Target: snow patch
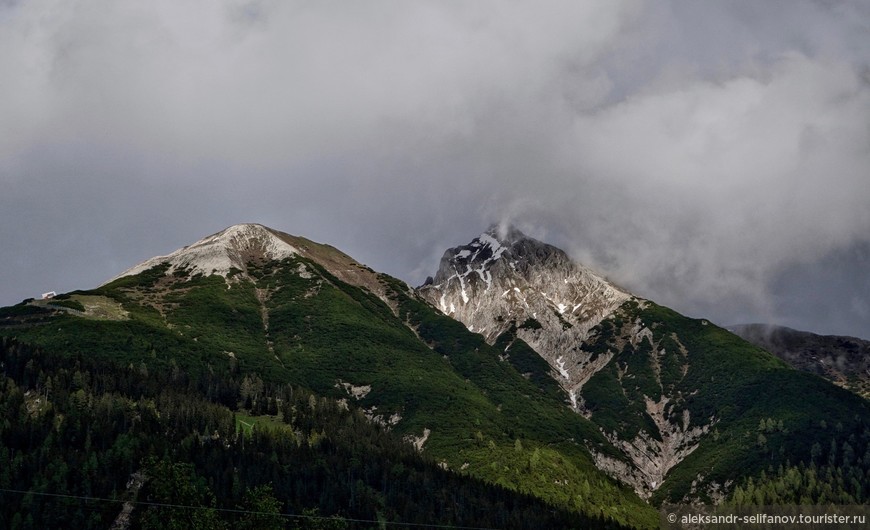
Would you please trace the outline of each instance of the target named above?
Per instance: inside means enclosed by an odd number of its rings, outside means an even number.
[[[563,356],[559,356],[556,360],[556,367],[559,372],[566,380],[570,379],[569,373],[567,371],[564,367],[565,363]]]
[[[464,303],[467,304],[469,300],[466,290],[464,279],[465,275],[461,275],[454,267],[455,275],[458,279],[460,284],[461,291],[461,295]]]
[[[503,249],[499,241],[487,233],[482,233],[478,239],[482,242],[484,246],[489,246],[492,250],[493,254]]]

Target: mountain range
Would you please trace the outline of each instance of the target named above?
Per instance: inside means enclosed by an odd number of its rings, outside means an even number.
[[[818,375],[827,379],[866,398],[870,398],[870,341],[848,336],[823,335],[791,329],[787,327],[763,324],[745,324],[747,325],[729,326],[729,330],[748,341],[767,350],[797,369]]]
[[[195,499],[216,512],[245,502],[244,490],[271,487],[282,514],[323,513],[341,521],[408,522],[409,516],[441,524],[484,525],[492,514],[473,514],[474,506],[500,506],[501,526],[529,526],[532,517],[552,517],[548,525],[608,526],[656,527],[661,503],[786,501],[788,492],[807,502],[845,501],[863,504],[870,489],[870,407],[864,399],[817,376],[796,370],[769,352],[704,319],[689,318],[632,294],[571,259],[564,251],[526,236],[514,227],[492,227],[470,242],[447,250],[434,276],[418,288],[373,270],[335,248],[255,224],[236,225],[165,256],[152,258],[94,289],[75,291],[47,300],[31,300],[0,310],[8,418],[0,437],[11,470],[31,466],[36,478],[0,473],[0,488],[49,491],[52,483],[79,492],[73,473],[62,476],[19,453],[42,444],[56,453],[75,446],[74,455],[57,457],[61,467],[92,450],[95,437],[113,440],[93,464],[120,458],[124,472],[90,487],[102,496],[127,497],[133,526],[146,527],[155,515],[135,499],[159,500],[162,483],[178,476],[176,466],[203,479],[204,488]],[[279,463],[296,444],[315,462],[344,453],[351,457],[330,460],[340,468],[329,484],[346,484],[329,499],[303,495],[291,467]],[[130,429],[93,427],[70,444],[32,434],[61,433],[76,413],[80,424],[103,425],[89,415],[109,395],[131,414]],[[275,447],[262,455],[262,478],[247,477],[238,465],[220,469],[199,456],[211,452],[230,460],[250,450],[250,437],[268,432]],[[439,501],[439,495],[419,496],[420,477],[395,470],[424,469],[430,485],[456,481],[481,493],[415,511],[411,507]],[[185,399],[199,404],[184,419],[207,413],[233,419],[195,428],[176,418]],[[790,473],[813,473],[812,489],[801,480],[772,497],[778,479]],[[135,417],[153,406],[155,433],[137,433]],[[375,453],[390,462],[378,475],[364,464]],[[353,423],[354,413],[365,419],[354,437],[334,426]],[[129,437],[140,441],[121,458],[111,451]],[[4,501],[8,521],[21,514],[21,503]],[[110,506],[92,526],[119,520]],[[125,382],[95,385],[96,372]],[[135,473],[145,476],[141,492],[128,486]],[[158,432],[181,442],[163,447]],[[295,442],[280,450],[282,436]]]

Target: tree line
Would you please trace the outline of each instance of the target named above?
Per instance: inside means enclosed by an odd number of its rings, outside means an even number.
[[[413,447],[344,403],[318,395],[302,387],[264,382],[258,375],[204,370],[196,374],[177,369],[157,371],[93,360],[82,354],[66,355],[41,350],[9,338],[0,338],[0,529],[68,527],[109,528],[124,511],[124,502],[133,507],[124,523],[130,528],[347,528],[390,527],[394,524],[434,524],[500,528],[618,528],[617,524],[603,515],[584,515],[556,508],[538,499],[448,471],[415,451]]]

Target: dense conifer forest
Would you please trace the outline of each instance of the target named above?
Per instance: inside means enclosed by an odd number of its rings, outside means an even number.
[[[403,441],[346,404],[294,386],[272,384],[251,376],[184,373],[178,370],[152,373],[133,365],[121,366],[90,360],[86,355],[58,356],[3,337],[0,348],[0,460],[12,463],[0,469],[0,528],[107,528],[125,512],[131,528],[342,528],[395,527],[392,523],[507,528],[619,528],[605,517],[586,517],[547,505],[543,501],[441,469]]]

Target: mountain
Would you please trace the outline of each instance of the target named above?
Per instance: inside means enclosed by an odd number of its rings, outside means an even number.
[[[642,497],[656,501],[723,500],[734,485],[777,463],[809,461],[813,443],[831,443],[819,429],[819,421],[832,422],[856,433],[863,433],[870,417],[865,403],[820,381],[795,371],[772,355],[704,319],[691,319],[629,293],[571,260],[563,251],[529,237],[514,228],[492,227],[468,244],[446,250],[435,277],[419,288],[420,295],[500,349],[500,360],[516,366],[526,377],[540,379],[542,374],[528,369],[528,347],[547,363],[543,371],[559,384],[565,404],[591,421],[622,455],[617,459],[589,447],[598,467],[632,486]]]
[[[792,369],[776,357],[708,321],[689,318],[619,288],[558,250],[510,228],[488,230],[468,244],[447,250],[433,279],[418,289],[368,267],[335,248],[259,225],[247,224],[232,227],[130,269],[101,286],[0,309],[0,411],[0,460],[0,488],[131,502],[128,516],[140,527],[181,514],[157,512],[133,501],[168,502],[180,484],[195,484],[186,501],[211,513],[251,505],[258,491],[270,510],[382,522],[508,527],[657,527],[659,504],[785,498],[756,495],[794,490],[797,500],[869,502],[870,438],[868,402],[815,376]],[[96,528],[120,515],[117,502],[96,510],[27,496],[0,493],[1,521],[37,514],[31,526],[54,527],[73,516],[77,526]],[[804,490],[787,481],[793,472],[807,478]]]
[[[576,391],[600,368],[604,357],[595,362],[582,352],[582,345],[593,328],[632,296],[571,260],[562,250],[527,237],[515,228],[494,226],[467,244],[446,250],[434,279],[419,289],[420,294],[443,312],[464,323],[470,331],[481,333],[491,344],[513,326],[513,333],[540,354],[558,374],[556,379],[576,408]]]
[[[827,379],[866,398],[870,398],[870,341],[853,337],[816,334],[792,329],[787,327],[761,324],[747,324],[730,327],[731,331],[748,341],[772,353],[796,369],[815,374]]]
[[[127,270],[107,283],[122,277],[133,276],[158,266],[168,264],[167,274],[182,270],[188,273],[208,275],[214,274],[226,277],[233,270],[246,271],[248,262],[262,263],[292,257],[300,251],[289,243],[293,238],[282,236],[264,226],[255,224],[242,224],[230,227],[220,232],[207,237],[189,246],[184,247],[166,256],[157,256]]]
[[[167,255],[148,260],[95,289],[62,294],[52,300],[32,300],[0,310],[0,336],[5,342],[3,364],[18,367],[7,399],[20,421],[0,436],[11,455],[35,455],[15,468],[34,472],[6,480],[18,488],[81,490],[75,473],[39,467],[41,443],[71,454],[55,465],[74,470],[86,447],[106,446],[106,453],[96,452],[96,466],[115,478],[120,468],[128,473],[108,484],[99,476],[87,480],[91,491],[81,495],[106,496],[121,490],[134,472],[177,475],[173,466],[193,464],[196,476],[205,477],[218,507],[234,508],[243,501],[244,484],[253,489],[264,485],[240,475],[239,464],[218,464],[253,446],[242,434],[233,434],[233,413],[241,425],[284,425],[294,443],[283,450],[280,438],[263,447],[262,477],[273,477],[276,498],[293,498],[292,510],[317,509],[351,518],[403,522],[399,515],[417,513],[412,506],[430,506],[434,500],[408,497],[433,479],[400,471],[421,466],[381,439],[384,435],[416,449],[428,464],[474,490],[481,483],[498,490],[479,496],[481,506],[501,502],[514,522],[492,522],[487,515],[470,516],[475,498],[447,500],[420,522],[480,526],[517,526],[549,513],[569,513],[577,524],[656,527],[658,514],[629,488],[596,468],[589,448],[618,460],[622,457],[589,420],[565,407],[560,389],[549,377],[527,379],[515,366],[499,361],[500,351],[427,303],[402,281],[376,272],[334,248],[259,225],[236,225]],[[296,498],[310,487],[285,478],[294,444],[301,444],[313,465],[347,453],[330,484],[348,484],[343,501],[332,498]],[[341,436],[335,425],[353,425],[353,416],[334,418],[343,408],[360,415],[384,432]],[[120,415],[107,426],[102,416],[90,417],[91,404],[113,399],[129,418]],[[80,434],[65,445],[42,431],[53,421]],[[43,424],[29,414],[27,395],[51,401]],[[153,408],[148,435],[139,432],[137,414]],[[531,354],[526,361],[545,374],[546,363]],[[159,483],[151,481],[143,489],[155,500]],[[401,507],[391,505],[389,491],[402,496]],[[171,463],[146,462],[148,456],[163,456]],[[214,463],[203,460],[202,454],[215,454]],[[388,458],[381,468],[367,467]],[[158,433],[176,442],[168,446]],[[314,415],[299,412],[310,405]],[[322,471],[311,470],[308,481]]]

